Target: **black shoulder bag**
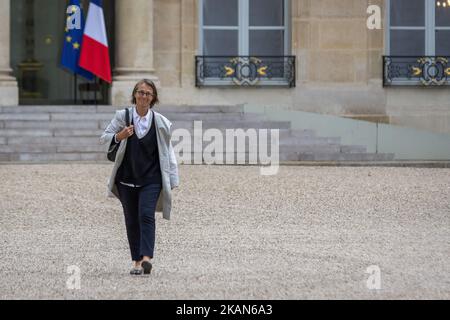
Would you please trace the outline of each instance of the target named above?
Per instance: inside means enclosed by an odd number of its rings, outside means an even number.
[[[109,161],[115,162],[116,156],[117,151],[120,145],[120,142],[118,143],[115,142],[115,138],[114,135],[110,145],[107,153],[107,157]],[[125,108],[125,112],[126,126],[128,127],[130,125],[129,112],[128,108]]]

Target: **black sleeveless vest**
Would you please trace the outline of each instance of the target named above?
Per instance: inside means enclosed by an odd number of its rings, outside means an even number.
[[[150,128],[145,136],[139,139],[135,133],[130,137],[128,139],[125,154],[122,162],[116,174],[116,181],[136,185],[143,186],[149,184],[162,184],[162,181],[158,150],[155,120],[155,114],[152,112],[152,123]]]

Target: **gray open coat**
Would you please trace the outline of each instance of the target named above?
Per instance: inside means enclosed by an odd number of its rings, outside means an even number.
[[[162,211],[165,219],[169,220],[172,204],[172,194],[171,190],[179,185],[179,181],[177,163],[171,141],[171,127],[172,123],[166,118],[158,112],[154,112],[158,147],[159,156],[162,179],[162,190],[158,200],[156,211]],[[125,109],[116,111],[115,117],[114,117],[100,138],[100,143],[105,144],[109,147],[115,134],[119,132],[126,126],[125,119]],[[108,197],[119,197],[117,187],[115,183],[115,178],[117,171],[121,164],[125,154],[127,139],[123,139],[120,143],[111,175],[108,182]],[[130,122],[135,111],[135,107],[129,107]]]

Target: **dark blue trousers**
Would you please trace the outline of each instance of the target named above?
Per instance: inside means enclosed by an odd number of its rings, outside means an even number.
[[[153,258],[155,242],[155,211],[158,198],[162,188],[161,184],[151,184],[140,187],[131,187],[117,183],[117,187],[124,212],[127,235],[131,253],[132,261],[140,261],[144,255]]]

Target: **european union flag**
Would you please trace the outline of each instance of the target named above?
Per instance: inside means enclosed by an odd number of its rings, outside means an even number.
[[[62,51],[61,65],[76,74],[78,74],[89,80],[93,80],[94,75],[90,72],[80,67],[78,64],[82,42],[84,27],[84,16],[80,4],[80,0],[70,0],[70,4],[67,8],[66,14],[66,20],[64,40]]]

